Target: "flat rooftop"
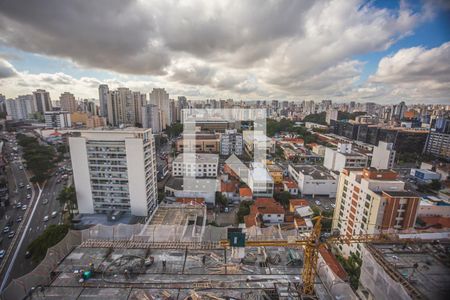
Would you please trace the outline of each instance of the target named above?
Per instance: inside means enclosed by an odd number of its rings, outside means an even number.
[[[374,250],[382,256],[385,271],[388,268],[395,273],[387,273],[389,274],[396,274],[407,280],[400,282],[406,289],[410,293],[418,292],[426,299],[447,299],[450,292],[450,259],[448,252],[450,249],[450,243],[445,243],[433,244],[424,242],[418,243],[411,244],[402,244],[398,243],[390,244],[371,244],[371,251]],[[407,285],[413,286],[408,290]]]
[[[301,173],[307,176],[311,176],[313,179],[318,180],[333,180],[337,179],[330,173],[330,171],[323,166],[319,165],[305,165],[303,164],[295,165],[290,164],[296,171]]]
[[[194,153],[190,154],[184,153],[182,153],[177,156],[173,162],[176,163],[184,163],[182,162],[191,163],[198,163],[196,164],[203,163],[214,163],[218,164],[219,160],[219,155],[217,154],[212,154],[206,153],[208,154],[200,153]]]

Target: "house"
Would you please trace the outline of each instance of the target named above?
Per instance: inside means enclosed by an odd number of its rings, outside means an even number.
[[[230,180],[226,181],[221,181],[221,191],[222,195],[226,197],[228,200],[235,201],[239,201],[239,182],[235,180]]]
[[[239,191],[240,200],[243,201],[251,201],[253,197],[253,194],[250,188],[246,187],[242,187],[244,188],[240,188]]]
[[[296,182],[289,178],[283,181],[284,192],[285,191],[289,192],[292,196],[297,196],[298,192],[298,186]]]
[[[308,202],[304,199],[291,199],[289,202],[289,212],[294,213],[294,224],[296,229],[301,233],[310,232],[313,228],[313,224],[311,218],[314,213],[310,207]]]
[[[290,176],[297,182],[299,190],[303,195],[312,195],[313,197],[316,195],[326,195],[329,197],[336,197],[337,184],[338,180],[337,181],[338,174],[337,174],[326,169],[325,167],[316,165],[298,165],[290,164],[288,168]]]
[[[278,224],[282,224],[284,221],[285,211],[281,204],[277,202],[272,198],[257,198],[251,206],[249,215],[245,216],[244,219],[246,227],[259,226],[266,224],[271,225]]]

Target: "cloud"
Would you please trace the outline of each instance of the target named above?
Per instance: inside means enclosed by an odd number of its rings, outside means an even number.
[[[0,44],[30,52],[67,60],[81,68],[106,70],[116,72],[118,78],[125,74],[141,77],[136,80],[116,80],[122,83],[140,85],[145,91],[149,86],[149,82],[172,89],[180,94],[200,95],[205,92],[204,97],[281,97],[291,99],[302,97],[318,98],[328,96],[345,97],[349,92],[356,93],[357,85],[364,63],[354,58],[359,55],[385,50],[402,38],[411,34],[415,28],[432,14],[434,4],[424,5],[420,11],[414,11],[402,2],[398,9],[377,8],[371,1],[356,0],[336,1],[331,0],[305,1],[281,0],[277,1],[193,0],[142,1],[101,0],[93,1],[73,0],[69,1],[53,0],[29,1],[28,0],[0,1]],[[81,87],[87,84],[79,79],[68,79],[63,73],[44,74],[38,78],[45,87],[51,84],[59,86],[70,85],[73,81]],[[21,79],[36,75],[21,73]],[[28,84],[19,80],[18,85]],[[97,96],[95,90],[91,97]]]
[[[3,59],[0,58],[0,79],[16,76],[17,73],[13,66],[7,61]]]
[[[374,75],[369,77],[369,83],[374,86],[378,85],[382,85],[390,88],[390,94],[394,96],[407,98],[424,99],[430,98],[439,99],[449,99],[450,91],[450,66],[448,63],[450,60],[450,41],[436,48],[428,49],[421,47],[414,47],[400,50],[393,55],[382,58],[379,63],[378,68]]]

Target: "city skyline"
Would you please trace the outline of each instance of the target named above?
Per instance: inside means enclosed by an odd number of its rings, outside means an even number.
[[[127,3],[109,1],[105,3],[54,2],[30,4],[19,1],[2,2],[0,12],[4,21],[0,26],[0,92],[8,98],[14,98],[40,88],[49,91],[54,101],[62,92],[70,92],[78,98],[98,98],[98,84],[108,84],[110,88],[127,87],[134,91],[150,93],[153,88],[165,88],[173,98],[183,95],[192,100],[232,98],[236,100],[314,100],[331,99],[335,102],[357,101],[361,102],[422,104],[447,103],[450,90],[450,66],[444,62],[450,58],[449,7],[442,1],[379,1],[367,2],[355,1],[317,1],[313,3],[285,1],[258,3],[258,11],[250,1],[234,5],[227,3],[212,3],[197,1],[174,3],[138,1]],[[101,9],[104,19],[96,17]]]

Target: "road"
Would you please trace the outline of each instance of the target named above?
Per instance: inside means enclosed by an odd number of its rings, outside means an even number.
[[[27,201],[27,196],[30,192],[25,188],[19,188],[20,182],[25,185],[29,184],[23,165],[20,159],[21,154],[20,147],[18,147],[17,156],[18,160],[9,163],[10,171],[10,205],[6,210],[4,219],[3,217],[0,224],[2,231],[7,222],[5,218],[15,220],[11,230],[17,231],[15,237],[12,239],[7,238],[7,234],[3,233],[3,243],[0,248],[5,250],[6,254],[2,262],[3,268],[1,269],[0,280],[4,288],[10,280],[21,276],[29,272],[36,266],[31,259],[26,259],[25,255],[28,245],[36,238],[51,224],[56,224],[61,223],[61,208],[59,202],[55,199],[64,185],[64,181],[59,183],[56,176],[51,177],[45,184],[42,190],[40,199],[38,198],[39,190],[38,186],[33,186],[33,198]],[[12,147],[16,147],[13,139],[13,143],[8,143],[4,149],[4,153],[10,157],[14,157],[11,153],[13,152]],[[17,202],[28,205],[26,212],[14,207]],[[20,224],[15,221],[19,215],[24,218]],[[51,215],[54,210],[58,213],[53,219]],[[44,222],[44,216],[49,216],[49,220]],[[44,199],[48,199],[48,204],[43,204]],[[36,209],[32,211],[37,200]]]

